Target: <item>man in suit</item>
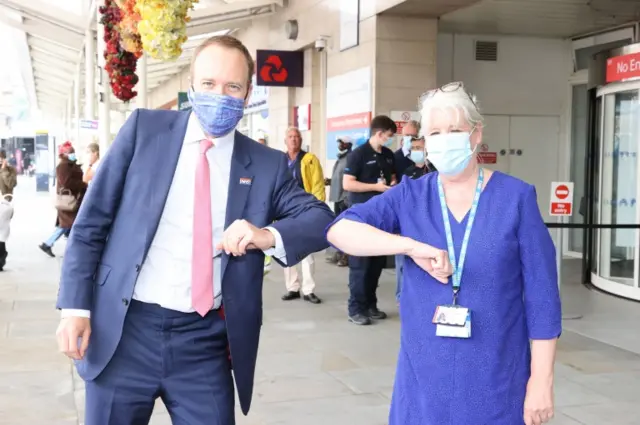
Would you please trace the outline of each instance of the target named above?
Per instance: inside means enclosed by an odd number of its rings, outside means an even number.
[[[254,63],[244,44],[231,36],[216,36],[205,41],[194,53],[191,68],[190,111],[136,110],[123,126],[92,181],[73,228],[64,258],[57,307],[63,311],[57,334],[59,349],[76,361],[78,371],[86,383],[86,425],[147,425],[157,398],[163,399],[174,424],[234,425],[233,372],[242,410],[246,415],[250,407],[262,314],[262,284],[265,253],[284,266],[293,266],[308,255],[326,248],[324,229],[334,217],[327,206],[303,190],[291,179],[285,156],[234,131],[250,93]]]

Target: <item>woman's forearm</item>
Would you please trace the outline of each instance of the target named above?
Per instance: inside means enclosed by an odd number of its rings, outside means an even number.
[[[531,378],[553,379],[555,358],[556,352],[557,339],[552,339],[550,340],[532,340],[531,345]]]
[[[345,253],[356,256],[380,256],[402,254],[409,252],[415,243],[412,239],[388,233],[366,224],[346,219],[342,219],[333,225],[329,230],[327,234],[327,238],[330,243]]]

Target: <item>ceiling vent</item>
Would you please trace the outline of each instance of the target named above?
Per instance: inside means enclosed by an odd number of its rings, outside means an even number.
[[[475,61],[482,61],[497,62],[498,50],[497,52],[498,45],[496,41],[475,41]]]

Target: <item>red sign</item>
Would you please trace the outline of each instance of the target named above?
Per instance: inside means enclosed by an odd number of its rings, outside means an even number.
[[[370,124],[371,118],[371,112],[364,112],[360,113],[337,117],[327,119],[327,131],[329,132],[347,130],[364,128],[368,128]]]
[[[569,216],[572,215],[572,203],[570,202],[552,202],[551,205],[551,215],[565,215]]]
[[[496,164],[497,162],[497,153],[495,152],[490,152],[482,151],[478,153],[478,157],[479,163],[484,164]]]
[[[606,68],[606,82],[609,83],[640,77],[640,53],[635,53],[631,54],[618,56],[607,59]]]
[[[258,86],[302,87],[304,86],[303,76],[304,64],[304,51],[262,50],[257,50],[256,55],[256,81]]]
[[[565,185],[560,185],[556,187],[555,192],[556,197],[560,200],[564,200],[565,199],[569,196],[570,192],[569,188]]]

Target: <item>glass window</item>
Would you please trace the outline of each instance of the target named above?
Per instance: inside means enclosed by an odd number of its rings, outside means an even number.
[[[572,86],[572,92],[571,137],[571,154],[570,179],[574,184],[574,201],[576,204],[572,215],[569,220],[570,223],[584,223],[584,217],[585,177],[585,163],[587,142],[588,118],[588,93],[586,84]],[[569,229],[568,251],[582,252],[583,242],[583,229]]]

